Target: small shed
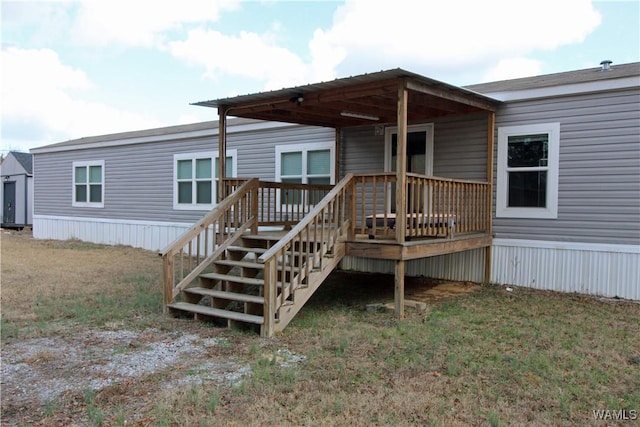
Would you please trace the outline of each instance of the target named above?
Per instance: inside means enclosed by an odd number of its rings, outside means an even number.
[[[1,213],[1,226],[4,228],[16,228],[20,229],[32,225],[33,201],[33,167],[32,154],[12,151],[7,154],[0,166],[0,178],[2,185],[0,188],[2,192],[1,197],[3,203]]]

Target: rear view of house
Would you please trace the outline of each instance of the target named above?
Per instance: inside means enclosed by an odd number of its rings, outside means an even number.
[[[402,313],[404,275],[497,283],[640,300],[640,64],[628,64],[485,84],[461,88],[398,69],[264,93],[200,102],[201,106],[218,108],[220,121],[79,139],[33,150],[36,168],[34,235],[39,238],[76,238],[101,243],[131,245],[161,251],[165,257],[165,299],[174,310],[259,324],[266,336],[283,328],[332,268],[395,274],[397,312]],[[242,313],[228,314],[224,309],[230,300],[243,307]],[[257,288],[252,294],[242,293],[245,286]],[[211,307],[202,308],[202,299],[212,300]],[[285,230],[273,235],[275,226]]]
[[[0,166],[0,179],[2,183],[0,197],[3,202],[1,214],[1,225],[5,228],[22,228],[26,226],[31,226],[32,222],[33,192],[33,177],[32,154],[11,151],[7,155]]]

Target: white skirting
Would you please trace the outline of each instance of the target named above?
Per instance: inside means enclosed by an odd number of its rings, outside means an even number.
[[[491,283],[521,286],[542,289],[640,300],[640,245],[618,245],[506,239],[493,239]],[[77,239],[89,242],[112,245],[124,245],[156,251],[162,250],[188,229],[192,223],[173,223],[34,215],[33,233],[35,238],[60,240]],[[474,250],[410,261],[405,272],[410,276],[424,276],[452,280],[483,281],[484,249]],[[393,274],[393,262],[389,261],[350,257],[346,257],[341,264],[342,269]]]
[[[640,245],[620,245],[501,239],[494,239],[492,250],[492,283],[507,284],[542,289],[640,300]]]
[[[171,223],[125,220],[113,220],[97,218],[64,217],[56,216],[34,215],[33,234],[35,238],[59,240],[77,239],[82,241],[110,245],[125,245],[155,251],[162,250],[194,224],[188,223]]]

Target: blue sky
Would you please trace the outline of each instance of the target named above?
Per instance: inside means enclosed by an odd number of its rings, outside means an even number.
[[[87,136],[218,119],[216,110],[188,105],[192,102],[322,81],[379,70],[399,67],[453,84],[461,85],[595,67],[605,58],[617,64],[640,61],[640,1],[538,0],[464,0],[438,1],[394,0],[299,1],[179,0],[1,1],[2,45],[2,150],[21,150]]]

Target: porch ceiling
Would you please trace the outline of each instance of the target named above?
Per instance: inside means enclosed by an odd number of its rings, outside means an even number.
[[[397,123],[397,111],[398,89],[404,85],[408,90],[408,121],[412,122],[434,117],[466,114],[481,111],[495,111],[500,101],[462,88],[451,85],[400,69],[395,69],[318,83],[272,91],[199,102],[192,104],[225,110],[229,116],[339,128],[363,125]],[[369,118],[354,117],[348,113],[369,116]]]

